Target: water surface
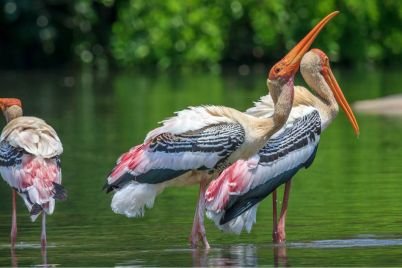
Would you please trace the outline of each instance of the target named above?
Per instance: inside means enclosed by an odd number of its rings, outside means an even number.
[[[190,249],[187,242],[192,223],[197,195],[197,187],[168,189],[157,198],[154,208],[147,211],[143,219],[129,219],[113,213],[110,208],[110,196],[101,191],[105,178],[119,155],[132,146],[141,142],[148,131],[157,126],[157,122],[190,105],[222,104],[244,110],[266,92],[264,73],[242,77],[237,75],[141,75],[134,72],[104,76],[86,72],[82,74],[60,73],[8,73],[0,73],[2,97],[18,97],[23,100],[25,114],[42,117],[56,129],[65,146],[62,159],[63,181],[69,195],[68,201],[57,203],[55,214],[48,218],[48,241],[47,260],[49,264],[68,266],[259,266],[402,266],[402,193],[401,189],[402,167],[402,118],[356,115],[362,132],[359,138],[354,137],[352,129],[342,112],[323,134],[315,162],[309,169],[299,172],[294,179],[287,222],[287,242],[285,247],[274,246],[271,242],[271,199],[267,198],[260,207],[256,224],[250,234],[230,235],[221,232],[207,219],[208,237],[212,247],[210,251]],[[27,266],[43,264],[40,249],[40,221],[31,223],[22,201],[18,199],[18,244],[13,256],[10,251],[9,236],[11,217],[11,191],[6,183],[0,182],[0,266],[18,265]],[[399,84],[401,70],[345,71],[334,72],[349,101],[377,97],[402,91]]]

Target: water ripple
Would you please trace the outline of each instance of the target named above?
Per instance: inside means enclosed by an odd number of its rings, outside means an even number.
[[[398,246],[402,246],[402,239],[385,239],[363,238],[358,238],[354,239],[330,240],[320,240],[308,242],[299,242],[287,243],[287,246],[291,248],[342,248],[365,247],[379,247]]]
[[[40,243],[31,243],[19,242],[15,244],[15,249],[39,249],[42,247]],[[7,244],[0,244],[0,248],[11,248],[11,246],[8,242]],[[47,248],[55,248],[56,246],[56,244],[54,243],[48,243],[46,247]]]

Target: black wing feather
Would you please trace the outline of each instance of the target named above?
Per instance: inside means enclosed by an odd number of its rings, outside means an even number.
[[[23,155],[25,151],[21,148],[17,148],[12,146],[8,141],[4,140],[0,142],[0,166],[7,167],[16,165],[21,164],[22,159],[22,155]]]
[[[147,153],[158,153],[159,152],[166,153],[169,157],[176,158],[176,161],[180,161],[180,153],[213,153],[218,154],[219,159],[213,167],[207,168],[204,164],[192,169],[155,168],[152,168],[144,173],[134,175],[133,172],[127,171],[111,184],[107,183],[103,187],[108,192],[122,187],[127,183],[133,180],[142,183],[148,183],[153,184],[162,182],[173,179],[191,170],[201,170],[212,171],[223,166],[225,162],[232,153],[243,144],[245,136],[245,132],[242,126],[238,123],[226,123],[209,126],[196,131],[191,131],[181,134],[163,133],[153,138],[147,150]]]

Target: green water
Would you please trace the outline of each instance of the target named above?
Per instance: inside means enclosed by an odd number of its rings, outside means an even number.
[[[74,74],[12,73],[0,73],[1,97],[18,97],[23,99],[25,114],[42,117],[56,129],[64,145],[64,153],[62,158],[63,182],[69,194],[68,201],[57,203],[54,215],[48,218],[48,236],[47,263],[52,265],[77,266],[275,266],[402,266],[402,161],[402,118],[387,118],[356,114],[362,134],[355,138],[351,127],[342,112],[323,134],[315,162],[308,170],[301,171],[294,179],[287,222],[287,247],[277,248],[271,244],[271,198],[266,199],[259,209],[257,221],[251,233],[238,236],[222,233],[207,219],[206,226],[212,250],[190,250],[187,240],[191,229],[197,195],[197,187],[167,189],[157,199],[154,207],[141,219],[129,219],[113,213],[110,208],[110,196],[101,191],[105,178],[119,155],[131,147],[141,142],[148,131],[157,126],[157,122],[190,105],[221,104],[243,110],[265,93],[265,73],[259,73],[244,77],[237,75],[141,75],[134,73],[116,74],[105,77],[94,73]],[[27,266],[44,264],[40,249],[40,221],[31,223],[22,201],[18,199],[18,247],[11,258],[9,239],[11,216],[11,191],[6,183],[0,182],[0,266],[18,265]],[[339,82],[350,102],[400,92],[400,70],[382,71],[335,71]]]

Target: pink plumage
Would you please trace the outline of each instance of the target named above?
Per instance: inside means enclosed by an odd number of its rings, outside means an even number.
[[[132,172],[141,173],[138,171],[136,172],[136,168],[137,168],[139,164],[145,161],[144,156],[145,150],[150,146],[147,144],[142,144],[132,148],[132,149],[122,155],[117,162],[117,164],[112,171],[109,177],[108,178],[108,182],[109,184],[113,184],[118,179],[126,172]]]
[[[253,174],[252,168],[255,167],[255,159],[252,158],[248,160],[239,160],[223,171],[218,178],[211,182],[207,189],[206,194],[206,205],[209,209],[214,211],[219,212],[227,206],[229,199],[230,195],[240,194],[247,192],[250,188],[252,182],[252,178]]]

